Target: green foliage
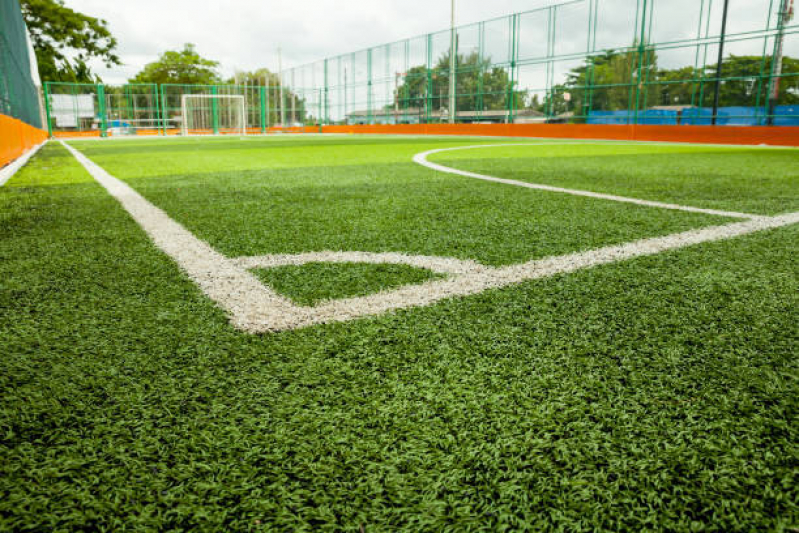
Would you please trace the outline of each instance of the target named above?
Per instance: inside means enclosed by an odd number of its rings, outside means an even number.
[[[585,145],[530,146],[513,146],[446,152],[434,155],[431,160],[453,167],[489,175],[562,187],[707,208],[774,215],[799,209],[799,151],[795,149],[770,149],[767,158],[759,148],[720,149],[716,147],[691,147],[683,152],[674,146],[660,146],[654,149],[633,145]],[[669,172],[658,172],[654,170],[667,168]]]
[[[91,83],[99,82],[99,78],[91,70],[87,62],[94,58],[101,59],[108,68],[122,63],[115,53],[117,42],[108,29],[106,21],[82,14],[65,6],[63,0],[20,0],[22,13],[30,34],[37,59],[39,74],[44,81],[81,82]]]
[[[178,51],[165,51],[158,60],[148,64],[133,78],[128,81],[132,83],[183,84],[191,84],[204,85],[222,83],[218,70],[219,62],[202,58],[191,43],[186,43],[183,49]]]
[[[500,186],[430,171],[411,162],[412,156],[430,147],[430,143],[420,139],[351,141],[334,137],[321,141],[286,140],[268,141],[225,139],[215,141],[110,143],[79,144],[84,153],[117,177],[130,180],[146,197],[175,216],[176,220],[224,253],[232,257],[323,250],[390,251],[478,260],[484,264],[501,265],[686,230],[718,222],[718,218],[543,192],[534,201],[514,187]],[[436,146],[474,145],[475,139],[439,141]],[[645,150],[671,150],[681,155],[682,147],[649,147]],[[243,232],[232,232],[229,228],[248,228]],[[569,223],[564,225],[564,213],[569,213]]]
[[[633,48],[623,51],[611,50],[587,59],[585,64],[572,70],[566,82],[555,87],[540,110],[556,115],[572,110],[578,115],[585,115],[589,109],[608,111],[635,109],[638,95],[640,108],[665,105],[707,106],[715,89],[716,65],[709,65],[703,70],[689,66],[672,69],[659,68],[657,52],[647,46],[642,53],[634,43]],[[768,100],[769,83],[768,78],[771,72],[771,57],[729,55],[722,63],[722,82],[720,92],[720,106],[747,106],[764,105]],[[779,105],[794,105],[799,103],[799,60],[784,56]],[[645,82],[636,95],[636,83],[639,73],[639,57],[641,78]],[[564,95],[567,91],[571,96],[571,102],[566,102]]]
[[[622,52],[611,50],[599,55],[588,58],[585,65],[573,69],[569,74],[565,83],[555,86],[545,99],[543,111],[551,115],[559,115],[570,111],[577,115],[583,115],[590,105],[590,109],[613,110],[635,109],[636,103],[630,87],[639,78],[646,81],[652,81],[657,68],[657,53],[649,48],[641,53],[635,43],[633,48]],[[653,105],[659,101],[660,85],[644,85],[640,97],[640,106]],[[606,86],[589,91],[585,88],[599,85]],[[569,93],[571,97],[570,101],[566,100],[565,93]]]
[[[467,55],[458,54],[456,65],[456,77],[458,98],[457,105],[459,109],[474,110],[486,110],[507,109],[509,95],[515,98],[514,106],[518,107],[523,101],[524,92],[515,90],[515,83],[511,82],[507,69],[500,67],[492,67],[490,57],[480,59],[478,54],[473,52]],[[402,85],[398,87],[397,93],[401,108],[415,108],[424,109],[427,96],[432,96],[431,107],[434,112],[448,107],[450,56],[448,52],[440,57],[437,63],[429,73],[425,65],[410,68]]]
[[[251,71],[243,71],[237,72],[231,77],[225,80],[225,84],[234,85],[263,86],[270,87],[279,87],[280,83],[280,78],[278,74],[272,72],[267,68],[261,68]]]
[[[720,106],[753,106],[757,100],[762,105],[769,100],[769,83],[767,78],[760,81],[753,78],[759,75],[762,68],[763,76],[768,76],[771,72],[771,56],[764,58],[757,56],[739,56],[731,55],[722,62],[722,78],[732,78],[722,82],[720,90]],[[780,105],[794,105],[799,104],[799,59],[784,56],[782,66],[782,72],[784,76],[780,81]],[[715,64],[706,69],[705,76],[709,78],[717,77]],[[706,85],[705,92],[711,94],[715,89],[715,83],[711,82]]]
[[[796,315],[799,304],[799,225],[541,280],[369,319],[275,334],[249,336],[232,329],[225,317],[61,146],[51,143],[0,191],[0,397],[0,531],[582,531],[695,532],[792,531],[799,522],[796,444],[799,440]],[[110,141],[79,144],[81,149],[120,175],[170,215],[208,236],[210,226],[222,225],[210,244],[265,253],[310,248],[338,233],[388,233],[385,243],[437,250],[503,248],[504,235],[556,196],[444,176],[420,167],[396,169],[416,149],[459,145],[450,139],[375,139],[357,137],[323,139]],[[666,192],[673,182],[686,203],[704,200],[704,188],[683,187],[688,181],[725,192],[724,172],[708,169],[739,152],[715,147],[627,147],[623,165],[644,168],[625,185],[656,178]],[[625,207],[610,202],[609,217],[594,217],[596,204],[561,204],[557,223],[534,239],[543,254],[560,250],[559,239],[584,231],[575,221],[585,209],[600,234],[646,221],[629,219]],[[612,144],[599,153],[577,143],[545,162],[552,179],[601,181],[613,191],[612,177],[598,162],[620,157]],[[747,150],[730,165],[748,164],[735,190],[741,202],[765,188],[775,203],[799,189],[767,186],[777,174],[757,171],[758,164],[795,173],[796,161],[770,150]],[[686,219],[709,225],[724,220],[649,209],[653,224],[637,234]],[[379,221],[394,205],[408,225],[421,216],[439,225],[379,227]],[[519,172],[533,172],[554,146],[517,161]],[[476,204],[495,203],[489,210],[464,212],[459,190]],[[524,206],[512,220],[497,217],[506,205]],[[224,218],[231,209],[248,213],[233,224]],[[689,156],[700,168],[667,165]],[[458,229],[468,217],[477,217],[467,234]],[[315,226],[302,223],[307,210],[314,212]]]
[[[269,108],[267,120],[269,124],[280,124],[279,98],[281,81],[279,74],[274,73],[267,68],[261,68],[251,71],[241,71],[236,73],[224,82],[229,85],[258,87],[263,86],[267,88],[266,98],[269,103]],[[283,87],[283,96],[286,108],[289,111],[293,100],[295,116],[299,122],[308,123],[314,121],[314,117],[310,117],[305,100],[296,94],[287,87]]]

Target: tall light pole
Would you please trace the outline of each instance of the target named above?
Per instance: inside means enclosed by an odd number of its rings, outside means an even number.
[[[449,123],[454,124],[456,116],[456,75],[455,71],[456,67],[456,56],[457,52],[456,47],[455,9],[455,0],[451,0],[451,32],[450,55],[449,80]]]
[[[767,118],[767,125],[774,125],[774,114],[779,97],[780,87],[780,77],[782,73],[783,59],[783,51],[785,31],[785,26],[790,22],[793,17],[793,0],[781,0],[778,22],[778,31],[775,41],[774,53],[772,58]]]
[[[278,68],[279,88],[280,122],[282,127],[285,127],[285,109],[283,93],[283,83],[282,60],[282,51],[280,47],[278,49],[278,58],[279,64]]]
[[[721,82],[724,50],[726,35],[727,20],[728,16],[729,0],[724,0],[721,31],[720,37],[716,76],[717,79],[714,92],[713,111],[711,122],[714,127],[717,123],[719,105]]]

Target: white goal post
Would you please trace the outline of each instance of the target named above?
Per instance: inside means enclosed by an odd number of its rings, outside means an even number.
[[[196,94],[183,94],[181,100],[181,109],[182,113],[181,128],[182,135],[211,133],[216,134],[225,133],[246,134],[246,126],[247,118],[245,97],[241,95],[218,95]]]

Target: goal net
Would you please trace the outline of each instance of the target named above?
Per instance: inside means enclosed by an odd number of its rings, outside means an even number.
[[[181,129],[183,135],[196,134],[246,134],[246,106],[244,96],[240,95],[221,95],[183,94],[182,99],[182,120]]]

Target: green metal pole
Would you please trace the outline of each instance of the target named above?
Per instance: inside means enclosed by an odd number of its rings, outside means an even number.
[[[100,116],[100,133],[101,137],[107,137],[107,121],[106,112],[104,84],[98,84],[97,88],[98,104]]]
[[[773,126],[776,107],[779,99],[780,81],[780,77],[782,73],[785,27],[790,20],[792,13],[789,12],[789,0],[782,0],[780,3],[780,10],[778,16],[778,32],[775,38],[774,52],[772,56],[770,77],[769,84],[769,92],[767,122],[768,125]]]
[[[757,115],[758,123],[757,125],[760,125],[760,114],[761,110],[760,108],[761,94],[763,86],[763,81],[765,70],[768,39],[764,37],[763,49],[759,74],[758,77],[756,99],[755,106]],[[768,11],[768,14],[772,12],[774,0],[770,0]],[[770,30],[770,16],[766,24],[766,31]],[[768,116],[768,111],[765,112]],[[765,118],[768,122],[768,117]]]
[[[482,120],[484,105],[484,79],[485,73],[483,60],[485,56],[484,52],[485,46],[485,40],[484,36],[485,30],[485,26],[484,22],[480,22],[478,28],[478,64],[480,68],[478,72],[476,104],[476,116],[479,122]]]
[[[425,122],[429,123],[431,118],[432,108],[432,97],[433,87],[432,72],[431,68],[432,64],[432,34],[427,34],[427,70],[426,68],[427,75],[427,88],[425,102]]]
[[[518,46],[517,39],[517,33],[518,15],[515,14],[510,17],[512,29],[511,34],[511,62],[510,66],[511,70],[511,74],[507,90],[508,106],[508,123],[512,124],[514,120],[515,102],[515,93],[514,88],[516,79],[518,78],[517,69],[517,50]]]
[[[50,83],[46,81],[44,85],[45,97],[44,95],[45,102],[45,106],[47,121],[47,126],[49,138],[53,136],[52,121],[51,115],[50,96]]]
[[[372,50],[370,47],[367,51],[367,123],[371,125],[373,122],[373,111],[372,106],[373,106],[372,83]]]
[[[639,111],[642,82],[642,77],[644,56],[646,52],[645,37],[646,39],[646,18],[647,0],[643,0],[643,7],[641,10],[641,30],[639,46],[639,52],[638,67],[635,90],[636,92],[634,118],[634,124],[638,124],[638,113]]]
[[[219,125],[218,108],[216,99],[212,97],[211,101],[212,105],[212,114],[213,132],[215,135],[219,133]],[[216,96],[217,92],[217,86],[213,85],[211,88],[211,94]]]
[[[166,98],[165,89],[164,85],[160,85],[160,112],[161,120],[163,131],[164,136],[168,136],[167,127],[167,105]]]
[[[266,115],[267,111],[266,106],[267,104],[266,87],[261,85],[260,90],[260,112],[261,132],[262,134],[266,132]]]
[[[720,94],[724,48],[726,36],[726,31],[728,14],[729,0],[724,0],[721,31],[719,45],[719,49],[716,73],[716,82],[714,91],[713,110],[713,114],[711,120],[711,124],[715,126],[717,123],[720,95]]]
[[[330,120],[329,117],[329,82],[328,69],[329,71],[328,59],[325,59],[324,62],[324,118],[324,124],[329,124]]]
[[[453,125],[456,121],[456,89],[457,47],[457,32],[455,26],[455,0],[451,0],[451,22],[450,33],[449,84],[449,123]]]

